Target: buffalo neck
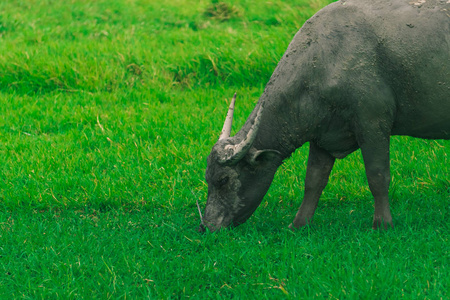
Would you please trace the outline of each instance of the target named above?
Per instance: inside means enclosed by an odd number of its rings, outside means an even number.
[[[287,95],[269,87],[268,86],[244,125],[237,135],[239,139],[244,138],[252,125],[259,110],[263,108],[261,120],[257,135],[252,146],[258,150],[275,150],[281,153],[283,159],[287,158],[298,148],[311,139],[315,126],[310,117],[314,115],[314,106],[310,105],[308,100],[302,100],[301,95]]]

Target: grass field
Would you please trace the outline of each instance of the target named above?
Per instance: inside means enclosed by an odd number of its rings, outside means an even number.
[[[280,169],[265,199],[254,215],[242,226],[212,234],[198,234],[195,230],[199,223],[195,201],[206,202],[207,186],[204,180],[206,158],[220,131],[230,98],[236,91],[239,96],[235,115],[234,132],[244,123],[290,40],[306,19],[331,1],[319,0],[278,1],[176,1],[134,0],[62,1],[2,0],[0,7],[0,299],[165,299],[170,298],[307,299],[311,298],[348,299],[444,299],[450,296],[450,214],[449,141],[428,141],[403,137],[392,137],[392,179],[390,192],[395,229],[385,232],[371,231],[373,201],[367,183],[359,151],[337,162],[320,202],[313,225],[294,233],[287,228],[301,202],[308,146],[301,147]]]

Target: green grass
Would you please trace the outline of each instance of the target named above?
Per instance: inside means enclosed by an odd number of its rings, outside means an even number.
[[[200,1],[124,1],[29,1],[5,0],[0,3],[0,246],[0,299],[76,299],[89,298],[104,299],[227,298],[302,299],[308,298],[393,299],[400,298],[433,299],[446,298],[450,289],[449,219],[450,215],[449,141],[427,141],[403,137],[392,137],[392,179],[390,192],[395,229],[385,232],[370,231],[373,205],[359,151],[337,162],[316,213],[314,225],[295,233],[287,229],[301,201],[308,148],[303,146],[280,169],[264,201],[248,222],[237,228],[212,234],[199,235],[195,230],[199,223],[195,200],[205,205],[207,190],[204,175],[207,156],[219,133],[229,100],[235,91],[239,93],[234,132],[244,123],[286,47],[303,22],[330,1]]]

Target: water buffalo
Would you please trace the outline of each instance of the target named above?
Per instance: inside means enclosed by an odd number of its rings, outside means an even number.
[[[428,139],[450,139],[450,0],[341,0],[324,8],[305,23],[292,40],[270,79],[256,106],[244,125],[234,136],[230,137],[234,98],[231,104],[222,133],[207,159],[206,180],[208,184],[208,198],[199,231],[204,231],[206,226],[211,231],[245,222],[260,204],[272,181],[277,168],[299,147],[308,141],[310,146],[305,182],[303,201],[290,227],[294,229],[310,223],[336,158],[341,159],[356,150],[361,149],[369,186],[375,202],[373,228],[386,229],[393,226],[388,197],[390,178],[389,144],[391,135],[405,135]]]

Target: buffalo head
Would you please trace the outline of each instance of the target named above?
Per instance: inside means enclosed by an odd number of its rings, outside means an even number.
[[[208,186],[208,197],[206,207],[199,230],[204,232],[206,226],[211,232],[231,225],[236,226],[245,222],[252,214],[260,204],[272,181],[277,168],[281,162],[281,157],[276,150],[257,149],[254,142],[257,138],[263,107],[259,106],[254,116],[234,137],[230,137],[236,93],[229,108],[223,129],[218,141],[213,147],[207,160],[206,179]]]

